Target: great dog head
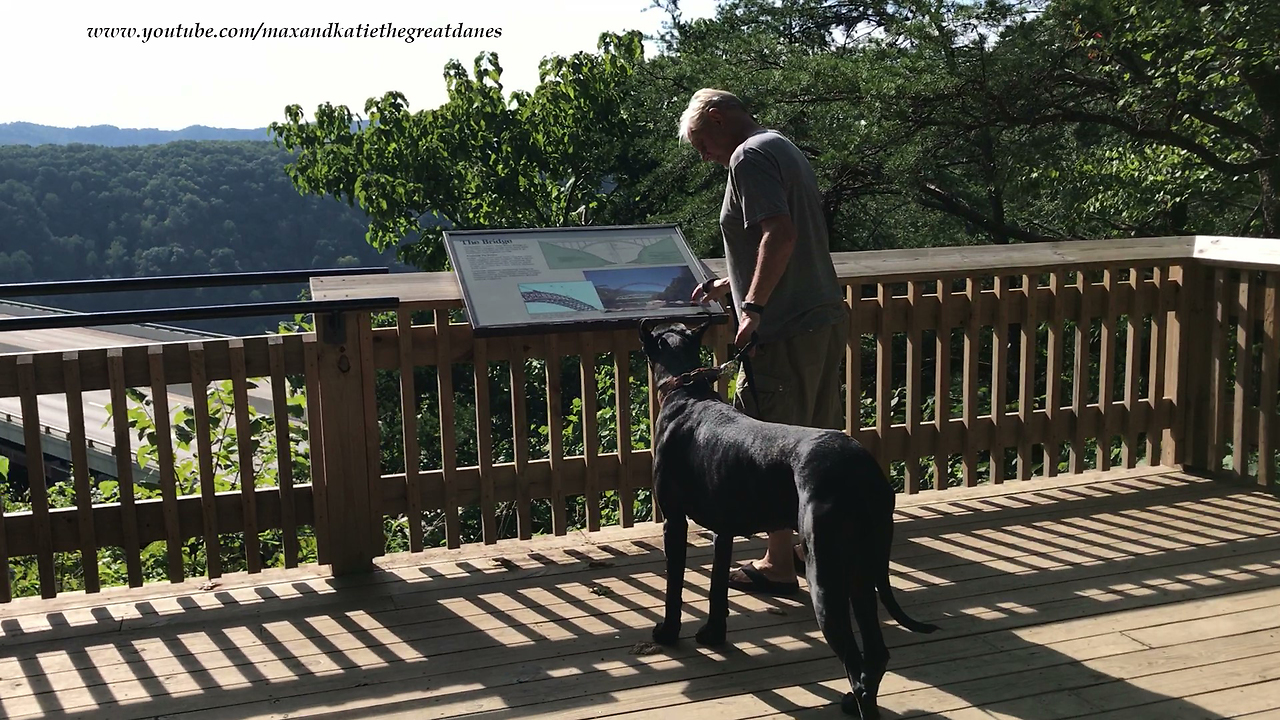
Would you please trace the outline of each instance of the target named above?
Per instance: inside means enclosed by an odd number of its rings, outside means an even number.
[[[640,336],[643,350],[648,361],[654,369],[655,378],[660,382],[667,377],[677,376],[681,374],[698,368],[701,364],[700,352],[703,336],[712,323],[708,321],[691,328],[679,322],[645,319],[640,324]]]

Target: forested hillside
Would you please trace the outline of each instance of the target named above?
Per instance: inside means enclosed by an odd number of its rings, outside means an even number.
[[[139,276],[391,264],[393,257],[373,250],[365,239],[365,213],[332,199],[299,195],[282,169],[289,156],[269,142],[186,141],[159,145],[113,148],[86,145],[0,146],[0,282]],[[76,309],[133,307],[291,299],[297,296],[298,287],[269,289],[235,288],[214,292],[159,293],[124,298],[84,297],[32,300]],[[274,322],[243,322],[215,325],[223,330],[274,327]]]
[[[246,140],[259,141],[267,139],[268,135],[266,128],[248,129],[231,129],[194,125],[178,130],[162,130],[151,128],[121,128],[111,125],[82,126],[71,128],[49,126],[26,122],[0,123],[0,145],[18,144],[23,145],[61,144],[78,143],[109,146],[143,145],[188,140]]]

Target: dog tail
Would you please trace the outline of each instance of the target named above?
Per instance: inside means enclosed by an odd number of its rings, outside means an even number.
[[[936,625],[919,621],[912,618],[904,611],[897,601],[890,583],[889,563],[893,534],[893,523],[891,515],[886,527],[881,534],[884,539],[884,545],[879,550],[883,563],[878,569],[877,587],[881,601],[892,618],[901,626],[913,632],[925,634],[931,633],[941,628]]]

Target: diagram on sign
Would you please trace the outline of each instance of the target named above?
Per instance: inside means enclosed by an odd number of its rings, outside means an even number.
[[[585,268],[595,268],[611,265],[646,265],[684,263],[686,258],[672,237],[600,238],[588,237],[584,239],[543,241],[539,244],[548,268],[555,270]]]
[[[527,311],[531,314],[563,313],[567,311],[588,312],[598,312],[605,309],[594,285],[590,282],[559,282],[557,283],[545,283],[519,284],[519,290]]]

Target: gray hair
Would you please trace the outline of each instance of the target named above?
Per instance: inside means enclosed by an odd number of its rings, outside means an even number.
[[[714,108],[724,110],[738,110],[746,114],[746,107],[738,97],[727,91],[710,88],[704,88],[695,92],[680,119],[679,128],[679,137],[681,141],[691,143],[690,133],[700,125],[708,110]]]

